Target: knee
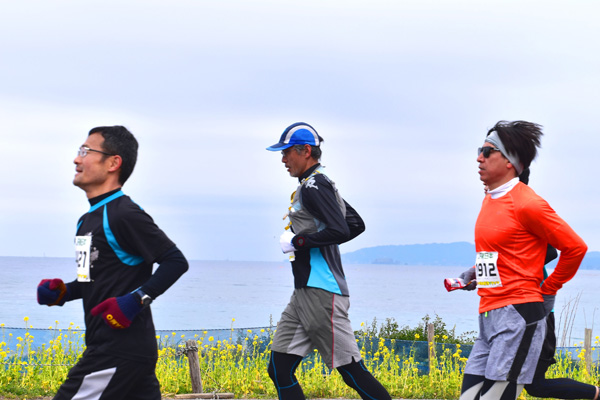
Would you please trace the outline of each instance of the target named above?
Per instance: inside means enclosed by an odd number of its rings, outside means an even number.
[[[271,357],[268,364],[268,374],[271,379],[271,380],[275,382],[275,370],[273,364],[273,360],[272,355]]]
[[[295,373],[296,368],[302,359],[300,356],[284,354],[282,353],[272,352],[268,367],[268,372],[269,376],[274,383],[279,386],[287,386],[292,385],[296,382]]]
[[[268,374],[271,379],[275,384],[280,383],[284,383],[285,377],[284,366],[280,364],[276,365],[276,357],[275,359],[272,353],[268,366]],[[287,372],[289,376],[289,371],[287,371]]]

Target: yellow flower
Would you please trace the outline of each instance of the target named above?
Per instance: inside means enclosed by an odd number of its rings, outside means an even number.
[[[214,341],[214,337],[212,336],[209,337],[209,342],[210,342]]]
[[[420,335],[419,334],[415,334],[415,339],[419,339],[420,337]]]

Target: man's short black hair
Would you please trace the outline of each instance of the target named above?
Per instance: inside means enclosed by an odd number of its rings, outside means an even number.
[[[311,148],[311,156],[314,160],[319,161],[322,155],[322,151],[320,147],[320,146],[309,145]],[[304,149],[305,145],[296,145],[292,146],[299,155]],[[322,142],[325,140],[321,138],[320,141]]]
[[[113,155],[118,155],[122,158],[122,163],[119,176],[119,182],[122,186],[127,180],[133,171],[137,160],[138,143],[132,133],[122,126],[100,126],[90,130],[88,136],[95,133],[101,134],[104,139],[103,148],[102,150]]]
[[[517,155],[524,169],[528,168],[537,155],[537,149],[541,146],[542,126],[535,123],[520,120],[518,121],[498,121],[495,126],[488,131],[487,136],[493,132],[496,131],[507,152],[513,154]]]

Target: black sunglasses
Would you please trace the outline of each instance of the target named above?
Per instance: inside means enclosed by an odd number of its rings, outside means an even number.
[[[489,158],[490,155],[492,151],[501,151],[499,148],[487,146],[486,147],[482,147],[478,148],[478,156],[483,153],[484,158]]]

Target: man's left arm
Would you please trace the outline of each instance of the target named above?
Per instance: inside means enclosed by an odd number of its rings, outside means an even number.
[[[587,246],[585,243],[563,219],[559,217],[553,209],[544,200],[540,199],[539,201],[528,204],[523,215],[522,223],[538,236],[545,239],[552,246],[560,251],[559,260],[553,272],[543,283],[542,288],[542,295],[555,295],[558,290],[575,275],[587,251]]]
[[[306,186],[301,187],[302,193],[302,206],[312,215],[321,222],[325,224],[325,228],[318,232],[306,234],[301,231],[293,237],[292,243],[296,249],[321,247],[324,246],[343,243],[350,240],[351,233],[343,213],[338,203],[334,188],[330,182],[324,176],[316,175],[314,185]]]
[[[136,249],[135,254],[141,254],[145,262],[151,264],[158,263],[159,265],[148,281],[138,288],[121,296],[108,298],[93,308],[90,313],[95,316],[101,314],[109,326],[118,329],[127,328],[140,311],[146,307],[155,299],[162,294],[180,278],[189,268],[187,260],[179,249],[175,245],[154,223],[150,216],[143,212],[134,214],[135,218],[121,219],[119,230],[124,249]]]
[[[364,222],[362,218],[351,205],[344,200],[345,205],[346,209],[345,221],[348,226],[350,231],[350,235],[346,241],[350,241],[365,231],[365,226]]]
[[[189,268],[188,262],[182,252],[174,245],[156,260],[159,266],[147,282],[141,286],[142,292],[148,295],[153,299],[155,299],[162,294],[176,282]]]

